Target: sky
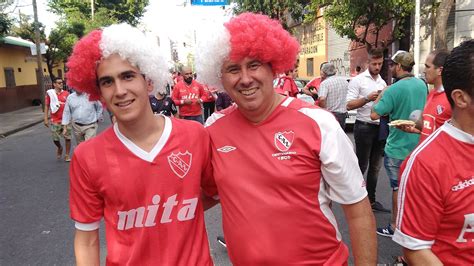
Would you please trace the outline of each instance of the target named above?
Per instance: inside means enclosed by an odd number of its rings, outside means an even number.
[[[146,31],[150,32],[154,35],[159,36],[161,48],[164,50],[165,55],[170,55],[169,41],[172,40],[178,44],[178,53],[181,59],[185,58],[187,53],[192,52],[192,43],[196,36],[203,27],[228,20],[231,14],[228,5],[225,11],[222,7],[212,6],[190,6],[190,0],[150,0],[140,26],[139,27]],[[55,27],[55,23],[59,18],[55,15],[47,10],[47,0],[37,0],[38,16],[39,21],[46,25],[46,33],[49,34],[50,30]],[[33,8],[31,0],[13,0],[18,5],[11,16],[18,16],[19,12],[33,16]],[[187,43],[186,48],[182,43]]]

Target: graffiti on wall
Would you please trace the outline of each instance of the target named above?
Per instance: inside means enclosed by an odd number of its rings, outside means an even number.
[[[329,62],[333,64],[335,66],[336,70],[336,75],[343,76],[350,76],[350,69],[349,62],[346,61],[341,58],[336,58],[334,59],[330,59]]]

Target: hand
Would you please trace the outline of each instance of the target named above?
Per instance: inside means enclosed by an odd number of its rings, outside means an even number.
[[[49,123],[47,119],[44,119],[44,125],[47,127],[49,127]]]
[[[417,134],[421,133],[420,130],[419,130],[413,125],[408,125],[404,124],[406,125],[397,125],[393,127],[396,127],[398,129],[408,133],[419,133]]]
[[[188,105],[192,104],[192,100],[190,99],[186,99],[182,102],[187,105]]]
[[[65,136],[67,133],[67,128],[64,128],[62,132],[63,135]]]
[[[378,91],[374,91],[372,92],[369,94],[368,94],[366,98],[370,101],[375,101],[377,98],[379,94],[379,92]]]

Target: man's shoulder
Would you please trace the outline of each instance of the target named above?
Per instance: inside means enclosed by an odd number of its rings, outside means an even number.
[[[227,121],[231,121],[228,119],[232,119],[230,115],[238,110],[237,104],[233,104],[227,108],[219,111],[214,112],[205,122],[205,127],[208,129],[214,128],[215,126],[221,122]],[[215,123],[218,122],[219,120],[219,123]]]

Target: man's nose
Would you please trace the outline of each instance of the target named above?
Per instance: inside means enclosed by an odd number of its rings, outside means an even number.
[[[125,83],[121,81],[119,81],[115,83],[115,91],[116,95],[123,95],[127,93],[127,91]]]
[[[252,83],[253,79],[251,75],[250,71],[244,69],[241,73],[240,82],[243,86],[247,87]]]

